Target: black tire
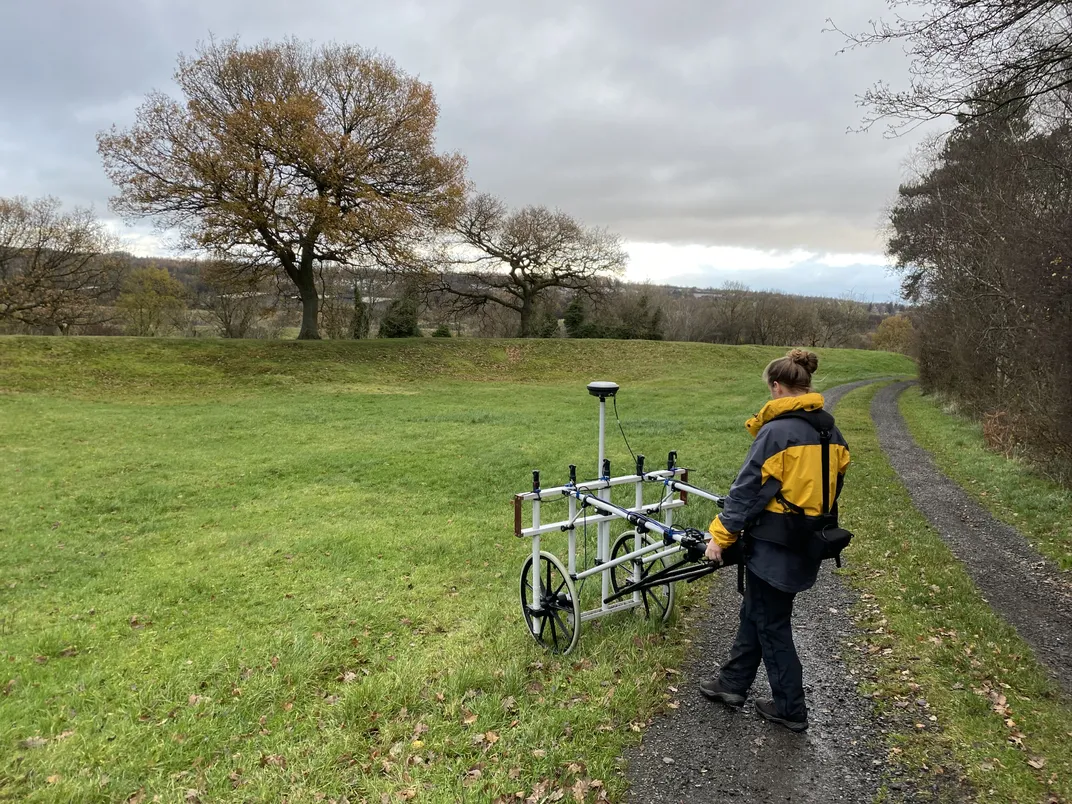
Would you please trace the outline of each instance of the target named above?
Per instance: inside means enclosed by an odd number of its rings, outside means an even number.
[[[641,591],[644,606],[633,609],[648,618],[658,618],[663,622],[668,621],[672,613],[675,600],[675,590],[672,582]],[[635,564],[627,562],[611,569],[611,586],[616,593],[627,589],[634,584],[633,576]],[[630,530],[621,534],[614,542],[610,557],[612,561],[621,556],[634,551],[636,531]],[[642,565],[641,578],[675,564],[674,558],[662,558]],[[654,537],[650,534],[643,534],[643,545],[661,544],[662,540]]]
[[[529,632],[540,645],[554,653],[567,654],[576,646],[580,633],[580,613],[577,594],[573,581],[558,558],[548,552],[540,552],[540,579],[541,587],[540,606],[534,609],[533,600],[532,555],[528,557],[522,567],[520,579],[520,593],[522,613]]]

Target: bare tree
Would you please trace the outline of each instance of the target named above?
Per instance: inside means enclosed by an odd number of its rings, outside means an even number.
[[[369,256],[386,265],[408,264],[430,228],[452,223],[462,200],[465,162],[459,154],[436,154],[434,132],[438,111],[431,87],[403,73],[390,59],[357,47],[333,44],[317,48],[292,40],[243,48],[233,39],[200,44],[193,57],[180,56],[175,78],[183,96],[181,101],[153,92],[141,107],[130,131],[111,130],[97,135],[105,170],[120,190],[112,206],[129,217],[154,216],[162,229],[178,229],[184,245],[232,258],[254,270],[267,266],[284,275],[299,291],[303,313],[299,338],[318,339],[318,296],[314,267],[320,259],[342,263]]]
[[[117,241],[88,208],[77,208],[64,213],[58,200],[48,197],[33,201],[18,197],[0,199],[0,322],[13,322],[35,328],[57,328],[66,334],[74,326],[103,323],[114,317],[114,311],[101,301],[116,290],[123,264],[122,256],[116,253]]]
[[[865,305],[856,299],[850,298],[831,299],[819,300],[815,306],[816,313],[814,317],[815,329],[807,345],[822,347],[848,347],[854,345],[862,345],[864,341],[862,334],[867,328],[868,318]]]
[[[212,291],[209,306],[220,335],[226,338],[246,338],[256,333],[257,325],[277,312],[277,298],[268,278],[239,264],[235,264],[225,260],[214,260],[203,263],[200,275]]]
[[[450,295],[458,311],[472,311],[492,305],[512,311],[519,317],[518,335],[525,338],[534,335],[537,307],[547,292],[557,288],[588,294],[597,292],[599,278],[622,273],[627,259],[618,237],[604,230],[584,227],[569,215],[540,206],[531,206],[512,212],[500,201],[485,193],[470,199],[453,229],[455,237],[449,244],[443,259],[447,267],[438,275],[433,290]]]
[[[892,134],[918,122],[952,116],[986,117],[1010,106],[1032,101],[1038,111],[1052,104],[1066,113],[1072,81],[1072,5],[1066,0],[917,0],[888,0],[894,20],[873,22],[871,30],[856,34],[834,29],[846,36],[849,48],[894,43],[900,45],[911,59],[909,89],[897,90],[882,81],[865,92],[860,101],[872,110],[864,125],[886,119]],[[1011,92],[993,93],[996,87],[1012,88]]]

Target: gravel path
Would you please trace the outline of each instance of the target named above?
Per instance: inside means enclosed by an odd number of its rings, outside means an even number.
[[[1037,552],[1016,530],[996,520],[936,467],[929,454],[914,442],[896,404],[898,397],[911,382],[889,385],[875,396],[871,410],[881,446],[909,492],[916,507],[926,516],[955,555],[963,564],[988,603],[1005,619],[1034,650],[1038,659],[1067,693],[1072,694],[1072,578],[1055,567]]]
[[[856,636],[848,611],[857,598],[825,565],[814,588],[796,597],[793,635],[804,667],[810,729],[801,736],[759,718],[752,709],[752,697],[769,697],[769,686],[762,667],[743,712],[707,700],[697,690],[698,681],[715,673],[736,632],[740,599],[736,589],[736,572],[733,568],[716,574],[705,615],[692,634],[691,658],[679,683],[680,708],[671,715],[657,718],[646,732],[641,745],[627,753],[630,800],[639,803],[748,801],[765,802],[870,802],[877,792],[885,763],[885,749],[871,702],[856,693],[856,680],[841,657],[842,645]],[[874,380],[843,385],[824,393],[828,410],[845,394]]]

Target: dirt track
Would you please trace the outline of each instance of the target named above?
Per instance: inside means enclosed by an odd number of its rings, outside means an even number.
[[[898,383],[881,390],[873,401],[871,413],[876,425],[880,444],[909,492],[916,507],[924,514],[966,569],[987,601],[1035,651],[1036,656],[1068,694],[1072,695],[1072,579],[1048,562],[1013,528],[996,520],[955,483],[940,472],[927,452],[914,442],[898,409],[897,398],[910,383]]]
[[[876,796],[887,753],[871,702],[856,694],[856,683],[841,655],[842,646],[856,633],[847,612],[856,596],[825,566],[815,587],[797,598],[793,634],[804,666],[810,730],[801,736],[757,718],[752,708],[752,697],[768,697],[769,686],[762,666],[744,711],[736,711],[705,699],[696,688],[697,681],[716,672],[736,632],[739,606],[735,570],[719,572],[711,592],[708,611],[692,636],[691,658],[680,683],[680,708],[671,716],[658,718],[646,731],[642,745],[627,754],[631,802],[869,802]],[[824,393],[828,410],[846,393],[868,382],[844,385]]]

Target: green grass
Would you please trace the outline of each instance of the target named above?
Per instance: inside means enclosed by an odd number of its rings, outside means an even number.
[[[512,537],[511,499],[540,467],[546,481],[564,480],[567,463],[594,466],[596,402],[583,391],[589,379],[614,379],[624,384],[618,406],[634,448],[658,463],[672,447],[704,486],[726,488],[750,442],[742,422],[764,402],[761,367],[784,350],[631,342],[413,340],[400,342],[308,343],[115,339],[3,338],[0,342],[0,533],[0,798],[35,801],[123,801],[140,793],[175,802],[192,790],[205,801],[379,799],[384,794],[430,801],[473,800],[599,780],[614,799],[625,787],[617,759],[654,713],[671,702],[684,647],[682,625],[662,631],[625,615],[587,628],[575,653],[559,659],[542,652],[523,628],[517,595],[517,574],[530,545]],[[823,351],[820,385],[912,371],[907,359],[875,352]],[[609,455],[618,469],[630,465],[622,441],[608,428]],[[686,521],[705,527],[713,511],[689,507]],[[564,539],[546,538],[547,547],[564,553]]]
[[[848,576],[862,594],[858,623],[865,636],[848,647],[862,655],[868,677],[862,691],[875,696],[878,708],[901,720],[906,728],[891,737],[890,755],[912,777],[930,778],[944,793],[956,795],[958,784],[968,782],[981,802],[1030,802],[1072,798],[1072,707],[1036,662],[1029,647],[988,607],[962,566],[914,507],[877,443],[868,408],[878,386],[870,386],[847,395],[837,406],[838,425],[849,441],[853,462],[843,496],[844,523],[858,535],[850,549]]]
[[[901,396],[900,407],[914,438],[933,455],[938,466],[965,489],[997,518],[1018,529],[1044,555],[1065,570],[1072,570],[1072,491],[1044,477],[1023,462],[1006,458],[986,447],[980,424],[962,416],[946,414],[935,397],[922,395],[918,388],[910,388]]]

